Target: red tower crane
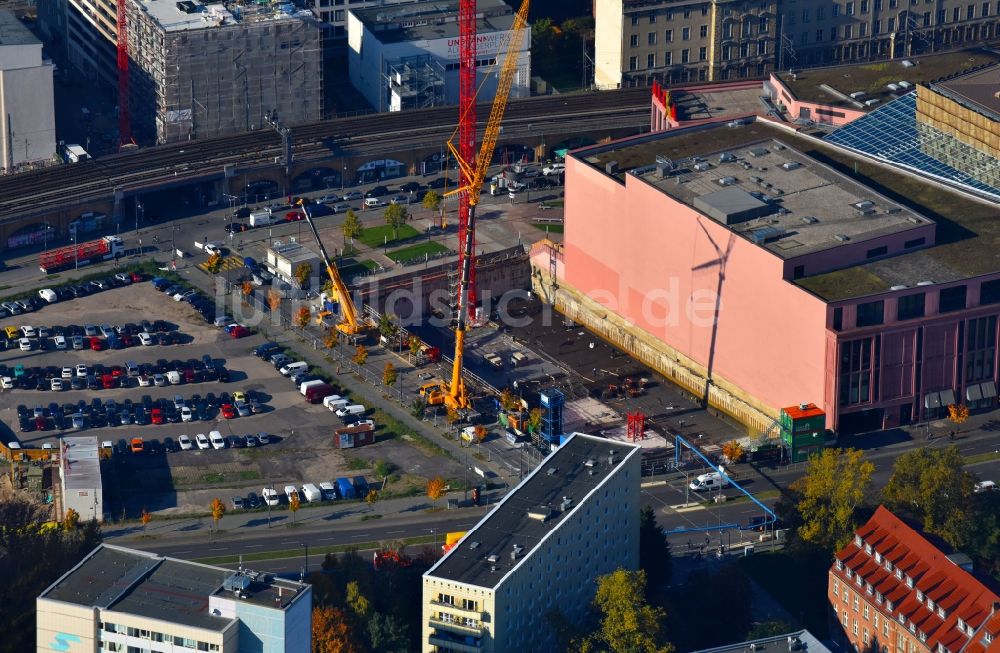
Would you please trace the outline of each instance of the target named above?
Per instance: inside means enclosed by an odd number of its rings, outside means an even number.
[[[476,145],[477,43],[476,0],[459,0],[459,29],[460,89],[459,152],[462,159],[472,165],[471,169],[460,166],[459,188],[469,188],[473,182],[469,173],[475,169]],[[458,214],[459,220],[458,232],[459,252],[458,270],[462,270],[465,263],[467,237],[471,239],[471,256],[468,262],[469,272],[468,298],[458,297],[456,305],[461,308],[464,299],[468,300],[469,318],[474,317],[476,300],[475,279],[475,233],[468,234],[470,204],[469,193],[460,193]],[[461,284],[457,292],[463,293]]]
[[[117,42],[118,104],[119,136],[119,143],[120,147],[134,143],[131,133],[129,98],[129,67],[127,24],[127,0],[117,0],[116,14]]]

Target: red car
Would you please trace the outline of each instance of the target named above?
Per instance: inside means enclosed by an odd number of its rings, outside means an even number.
[[[236,417],[237,413],[234,407],[231,403],[225,403],[220,406],[220,411],[223,417],[227,419],[232,419]]]
[[[123,334],[119,337],[122,344],[126,347],[131,347],[135,345],[135,339],[131,335]]]
[[[48,426],[47,419],[43,416],[39,416],[35,418],[35,426],[36,430],[42,431],[44,430],[48,430]]]
[[[131,275],[131,279],[134,284],[143,280],[143,278],[141,274],[137,272],[132,272]]]
[[[117,378],[125,376],[125,370],[120,366],[112,366],[109,371],[111,375]]]
[[[153,408],[151,412],[151,417],[150,417],[152,424],[156,425],[160,425],[164,423],[165,419],[163,410],[159,408]]]
[[[296,211],[288,212],[285,217],[285,221],[288,222],[300,221],[304,219],[303,213]]]
[[[229,333],[233,339],[245,337],[250,335],[250,330],[243,326],[234,326],[229,332]]]
[[[118,387],[118,379],[114,375],[110,374],[103,374],[102,377],[102,385],[104,389],[112,389]]]
[[[96,351],[101,351],[107,348],[107,344],[104,340],[100,338],[95,336],[90,339],[89,344],[91,350]]]

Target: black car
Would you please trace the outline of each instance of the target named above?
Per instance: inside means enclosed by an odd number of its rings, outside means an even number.
[[[279,350],[282,347],[277,343],[269,341],[260,345],[253,350],[253,353],[256,357],[266,359],[272,354]]]
[[[228,369],[221,366],[216,369],[218,376],[218,382],[224,383],[228,383],[230,380],[230,373]]]
[[[387,187],[379,185],[372,188],[366,193],[366,197],[380,197],[388,194],[389,190]]]
[[[19,431],[24,432],[28,432],[34,430],[34,418],[26,416],[20,416],[19,419]]]
[[[123,438],[118,440],[115,444],[113,448],[114,453],[118,455],[123,456],[130,452],[130,448],[127,441]]]
[[[214,393],[208,392],[205,397],[205,401],[206,405],[210,408],[214,408],[218,406],[218,400]]]
[[[174,439],[170,437],[165,437],[163,443],[163,448],[166,453],[173,453],[180,450],[179,446]]]
[[[228,233],[240,233],[248,230],[249,226],[245,223],[239,222],[232,222],[225,225],[225,231]]]
[[[435,188],[454,187],[458,184],[454,181],[445,177],[440,177],[431,181],[427,184],[429,188]]]
[[[411,181],[403,184],[399,188],[400,192],[408,193],[411,192],[418,192],[421,188],[421,184],[415,181]]]
[[[156,320],[153,324],[153,330],[158,332],[161,331],[167,331],[172,330],[173,326],[169,323],[163,320]]]
[[[248,218],[251,213],[251,209],[248,207],[240,207],[233,212],[233,216],[236,218]]]
[[[204,402],[199,402],[194,406],[194,410],[199,420],[204,421],[208,421],[211,417],[211,413],[208,405]]]
[[[163,448],[160,443],[157,439],[152,439],[144,442],[144,452],[151,455],[157,455],[163,453]]]

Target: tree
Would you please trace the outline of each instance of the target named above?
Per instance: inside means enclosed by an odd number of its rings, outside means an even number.
[[[63,530],[67,532],[72,532],[77,530],[80,519],[79,513],[74,508],[68,508],[65,513],[62,525]]]
[[[353,209],[349,209],[346,214],[342,228],[345,240],[352,240],[361,236],[363,232],[362,224]]]
[[[250,280],[244,279],[241,285],[241,291],[243,296],[248,297],[252,294],[253,290],[253,285]]]
[[[295,324],[300,328],[305,328],[308,324],[311,317],[311,310],[306,306],[301,306],[295,315]]]
[[[596,653],[601,650],[613,653],[669,653],[674,649],[669,645],[659,644],[660,623],[666,616],[662,609],[648,605],[645,598],[646,575],[644,571],[630,571],[621,568],[597,579],[598,587],[593,603],[600,616],[600,625],[598,629],[578,642],[574,648],[582,653]]]
[[[422,206],[426,209],[432,211],[438,210],[441,204],[442,198],[435,190],[432,189],[427,191],[422,201]]]
[[[358,618],[363,621],[368,618],[371,608],[371,602],[360,592],[358,581],[349,581],[346,586],[346,600],[347,604]]]
[[[506,411],[514,411],[520,408],[520,401],[511,389],[504,389],[501,394],[499,401],[502,409]]]
[[[313,271],[312,265],[308,263],[301,263],[295,270],[295,278],[299,285],[299,287],[304,289],[309,286],[309,281]]]
[[[397,379],[397,372],[391,361],[387,361],[383,371],[383,384],[388,387],[390,387],[396,383]]]
[[[267,298],[267,302],[269,307],[272,312],[278,310],[280,306],[282,300],[282,296],[280,292],[276,289],[272,289],[268,291]]]
[[[539,407],[532,409],[529,413],[528,424],[529,432],[538,432],[541,426],[544,413],[543,409]]]
[[[656,522],[654,511],[652,507],[647,505],[640,510],[639,531],[639,563],[640,569],[645,571],[650,585],[656,594],[661,592],[670,581],[672,566],[672,561],[669,542],[661,529]]]
[[[218,531],[218,523],[224,515],[226,511],[225,505],[220,498],[216,497],[211,503],[210,508],[215,530]]]
[[[289,498],[289,510],[291,511],[293,519],[293,523],[295,523],[295,516],[297,512],[300,507],[300,500],[297,492],[292,492]]]
[[[144,533],[148,524],[151,520],[151,516],[147,509],[143,507],[140,517],[141,524],[142,522]]]
[[[359,366],[363,366],[366,362],[368,357],[368,352],[364,345],[358,345],[353,358],[353,362]]]
[[[747,641],[777,636],[792,632],[794,629],[792,625],[782,620],[756,622],[746,636]]]
[[[388,313],[382,313],[379,318],[378,324],[378,328],[380,335],[390,340],[398,331],[398,327],[395,322],[394,316]]]
[[[890,510],[919,521],[925,531],[941,536],[953,546],[963,547],[974,514],[973,499],[974,477],[963,469],[964,461],[956,445],[939,449],[913,449],[896,458],[892,475],[882,492],[883,501]]]
[[[377,478],[387,479],[392,472],[394,466],[389,461],[383,460],[379,460],[374,463],[373,470]]]
[[[393,229],[394,240],[398,238],[398,233],[399,227],[404,225],[408,218],[408,212],[404,204],[391,204],[384,209],[384,217],[386,224]]]
[[[430,479],[427,484],[426,489],[426,494],[432,501],[436,501],[445,495],[446,482],[442,477],[438,476]]]
[[[461,417],[459,411],[455,408],[451,406],[446,406],[446,418],[449,424],[453,425],[460,421]]]
[[[323,345],[329,349],[333,349],[338,345],[339,339],[339,333],[335,327],[329,327],[324,337]]]
[[[488,435],[488,430],[485,426],[481,425],[476,425],[474,428],[473,434],[478,444],[484,442]]]
[[[423,419],[425,411],[429,407],[425,399],[419,397],[414,399],[411,405],[411,414],[418,419]]]
[[[723,454],[729,462],[734,464],[742,461],[745,457],[745,452],[741,443],[736,440],[732,440],[723,444],[722,450]]]
[[[212,254],[209,258],[206,263],[206,267],[207,271],[213,274],[217,274],[220,270],[222,262],[222,257],[220,253],[217,252]]]
[[[801,494],[796,508],[801,515],[802,523],[798,530],[799,537],[804,541],[815,545],[830,553],[840,549],[851,538],[856,526],[858,509],[863,505],[869,487],[874,466],[871,462],[863,460],[863,452],[853,449],[841,449],[831,448],[814,455],[809,459],[806,475],[792,484],[792,489]]]
[[[950,404],[948,406],[949,420],[958,425],[960,425],[966,422],[969,416],[969,408],[964,404]]]
[[[378,498],[378,492],[374,489],[370,489],[365,496],[365,500],[369,507],[373,507]]]
[[[390,614],[374,612],[368,622],[368,632],[371,649],[383,653],[407,653],[409,645],[406,626],[403,621]]]
[[[408,346],[411,357],[411,362],[415,364],[417,360],[417,357],[420,352],[421,346],[421,342],[419,338],[411,335],[408,341]]]
[[[352,630],[349,619],[345,611],[341,608],[329,606],[318,606],[313,608],[312,619],[312,653],[362,653],[363,649],[359,644],[360,638]]]

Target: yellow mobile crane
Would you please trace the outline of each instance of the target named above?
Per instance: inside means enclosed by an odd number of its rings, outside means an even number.
[[[471,269],[474,253],[475,211],[500,132],[502,119],[517,66],[518,48],[527,20],[530,0],[523,0],[514,19],[498,79],[496,95],[493,102],[481,145],[474,161],[465,161],[454,143],[455,133],[446,144],[469,183],[445,194],[450,195],[467,193],[469,210],[465,243],[459,243],[464,249],[460,274],[460,284],[457,322],[455,330],[455,351],[450,384],[440,380],[426,384],[418,390],[429,405],[445,405],[456,410],[469,408],[471,404],[462,376],[463,368],[464,340],[469,312],[468,301]]]
[[[297,203],[301,209],[319,247],[330,283],[332,291],[341,305],[342,321],[337,324],[337,329],[346,334],[355,335],[364,330],[364,325],[358,320],[357,312],[349,293],[335,266],[331,262],[312,219],[308,206],[304,200],[300,199]],[[322,305],[319,315],[320,320],[332,312]]]

